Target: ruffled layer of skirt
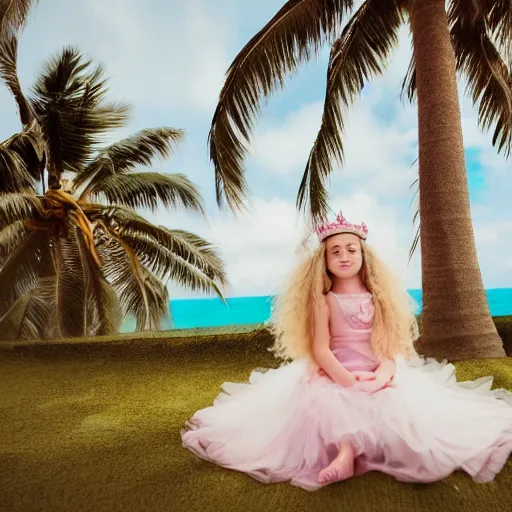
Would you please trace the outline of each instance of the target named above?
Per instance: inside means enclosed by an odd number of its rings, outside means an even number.
[[[248,383],[223,383],[221,392],[212,405],[195,413],[182,432],[183,445],[201,458],[230,469],[243,472],[265,483],[288,481],[307,490],[314,490],[320,487],[317,481],[318,472],[329,464],[336,455],[340,444],[345,438],[353,444],[356,456],[356,474],[377,470],[406,482],[432,482],[446,477],[456,470],[464,470],[478,482],[490,482],[502,468],[512,450],[512,393],[505,390],[491,390],[492,377],[456,383],[453,364],[421,359],[407,362],[399,357],[393,386],[371,394],[340,387],[324,376],[308,380],[308,362],[295,361],[275,369],[253,371]]]

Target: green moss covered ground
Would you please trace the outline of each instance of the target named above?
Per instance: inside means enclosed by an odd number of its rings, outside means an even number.
[[[0,512],[152,511],[189,512],[309,511],[317,507],[323,511],[459,511],[463,512],[510,511],[512,500],[512,459],[493,484],[477,485],[460,472],[438,483],[426,485],[401,484],[382,474],[372,473],[310,493],[286,484],[263,485],[242,474],[223,469],[198,459],[181,447],[180,430],[184,422],[195,410],[210,405],[223,381],[244,381],[254,367],[276,366],[277,362],[267,350],[269,338],[265,331],[252,332],[247,327],[246,332],[230,329],[155,334],[150,336],[131,335],[93,341],[77,340],[48,344],[0,344]],[[482,360],[457,363],[457,375],[461,380],[494,374],[498,386],[512,389],[512,357],[502,360]],[[505,342],[512,340],[510,319],[495,319]]]

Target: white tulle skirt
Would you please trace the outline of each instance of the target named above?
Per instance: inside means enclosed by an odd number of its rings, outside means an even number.
[[[317,481],[318,472],[329,464],[337,453],[341,441],[348,440],[354,445],[356,474],[375,470],[383,472],[405,482],[432,482],[446,477],[456,470],[464,470],[477,482],[490,482],[502,468],[512,450],[512,393],[505,390],[491,390],[493,377],[456,383],[453,364],[420,358],[410,362],[398,357],[396,375],[392,386],[372,394],[363,393],[338,386],[326,377],[308,378],[308,362],[300,360],[269,370],[253,370],[248,383],[224,383],[213,405],[195,413],[182,432],[183,446],[202,458],[227,468],[243,472],[264,483],[288,481],[307,490],[314,490],[320,487]]]

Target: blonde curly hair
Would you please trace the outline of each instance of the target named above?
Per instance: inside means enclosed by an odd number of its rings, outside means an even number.
[[[326,265],[326,246],[324,241],[318,248],[305,256],[292,274],[284,291],[274,299],[273,309],[270,324],[270,329],[276,341],[270,350],[279,358],[290,360],[302,358],[313,359],[311,346],[314,329],[314,304],[330,291],[332,284]],[[392,359],[399,354],[409,358],[417,356],[412,343],[419,337],[418,323],[413,311],[414,302],[406,290],[401,287],[397,278],[364,240],[360,240],[363,258],[363,263],[360,273],[363,284],[373,297],[375,310],[371,338],[371,347],[376,357]]]

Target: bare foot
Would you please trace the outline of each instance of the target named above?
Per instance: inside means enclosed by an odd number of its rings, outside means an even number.
[[[323,484],[330,483],[347,479],[354,475],[354,452],[353,448],[350,444],[346,444],[335,459],[325,468],[318,474],[318,483]]]

